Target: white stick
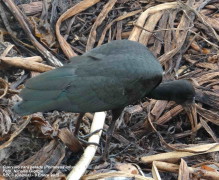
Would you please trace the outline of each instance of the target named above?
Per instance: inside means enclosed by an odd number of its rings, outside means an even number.
[[[78,163],[74,166],[72,170],[67,177],[67,180],[79,180],[86,170],[93,158],[96,152],[97,148],[97,146],[93,145],[89,145],[85,150]],[[95,113],[93,121],[91,127],[91,133],[95,131],[95,130],[102,129],[105,121],[106,113],[107,112],[98,112],[96,113]],[[99,143],[102,131],[99,131],[99,132],[91,136],[88,141],[89,142]]]

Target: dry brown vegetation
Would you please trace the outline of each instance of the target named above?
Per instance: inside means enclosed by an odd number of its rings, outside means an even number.
[[[5,168],[10,166],[23,168],[31,166],[44,167],[40,173],[56,175],[55,179],[77,179],[81,177],[86,169],[85,175],[80,179],[98,179],[110,177],[132,177],[136,179],[177,179],[181,180],[194,179],[219,179],[219,147],[218,143],[219,131],[219,11],[219,2],[215,0],[203,0],[169,1],[157,0],[153,1],[141,0],[44,0],[40,1],[28,0],[5,0],[0,2],[0,141],[0,179],[10,179],[4,176]],[[139,104],[131,105],[125,109],[115,131],[110,147],[110,153],[109,162],[104,163],[99,160],[104,147],[105,137],[104,131],[98,147],[91,145],[85,149],[73,135],[75,120],[79,114],[61,112],[37,113],[27,117],[20,117],[11,110],[12,105],[21,99],[18,95],[26,79],[35,75],[55,68],[67,63],[70,57],[80,55],[86,51],[107,42],[120,39],[128,39],[139,42],[147,46],[159,60],[165,71],[164,80],[171,79],[190,79],[195,86],[196,94],[196,105],[194,110],[195,120],[191,121],[182,107],[173,102],[159,101],[146,99]],[[84,116],[80,131],[81,135],[88,134],[92,125],[92,132],[102,127],[106,116],[105,131],[111,115],[101,114],[92,115],[88,113]],[[96,137],[88,141],[99,143],[100,132]],[[42,175],[41,179],[47,179],[51,178]],[[11,173],[16,174],[13,167]]]

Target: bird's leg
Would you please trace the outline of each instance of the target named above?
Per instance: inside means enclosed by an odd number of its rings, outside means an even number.
[[[78,136],[80,125],[83,117],[85,113],[80,113],[77,119],[75,127],[74,135],[77,136]]]
[[[114,131],[115,127],[116,120],[119,118],[124,108],[120,108],[122,109],[116,109],[112,110],[112,120],[106,133],[106,140],[105,147],[103,155],[103,157],[102,157],[105,162],[108,157],[109,149],[109,145]]]
[[[100,144],[95,143],[91,143],[84,140],[83,138],[86,138],[91,136],[96,133],[97,133],[103,129],[99,129],[95,131],[92,133],[88,134],[84,136],[80,136],[78,135],[79,133],[80,125],[83,117],[85,113],[80,113],[78,117],[76,122],[74,134],[78,139],[79,141],[85,145],[94,145],[98,146]]]

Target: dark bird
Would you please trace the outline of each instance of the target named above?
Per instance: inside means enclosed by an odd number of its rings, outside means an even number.
[[[27,81],[26,86],[21,92],[20,96],[22,97],[23,101],[14,106],[14,111],[21,115],[26,115],[38,112],[45,112],[53,110],[66,111],[78,113],[93,112],[112,110],[113,122],[119,117],[125,106],[132,104],[145,97],[155,98],[156,99],[174,101],[181,104],[193,101],[195,94],[194,88],[189,81],[183,80],[179,80],[161,83],[163,72],[161,65],[149,50],[143,45],[137,42],[126,40],[117,40],[95,48],[81,56],[71,58],[70,63],[56,69],[42,74]]]

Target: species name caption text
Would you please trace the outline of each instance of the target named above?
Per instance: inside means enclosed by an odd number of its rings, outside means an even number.
[[[44,166],[2,166],[3,176],[6,177],[59,177],[62,173],[60,172],[70,171],[72,168],[72,166],[52,166],[46,165]],[[60,170],[59,173],[56,173],[50,174],[51,170]]]

